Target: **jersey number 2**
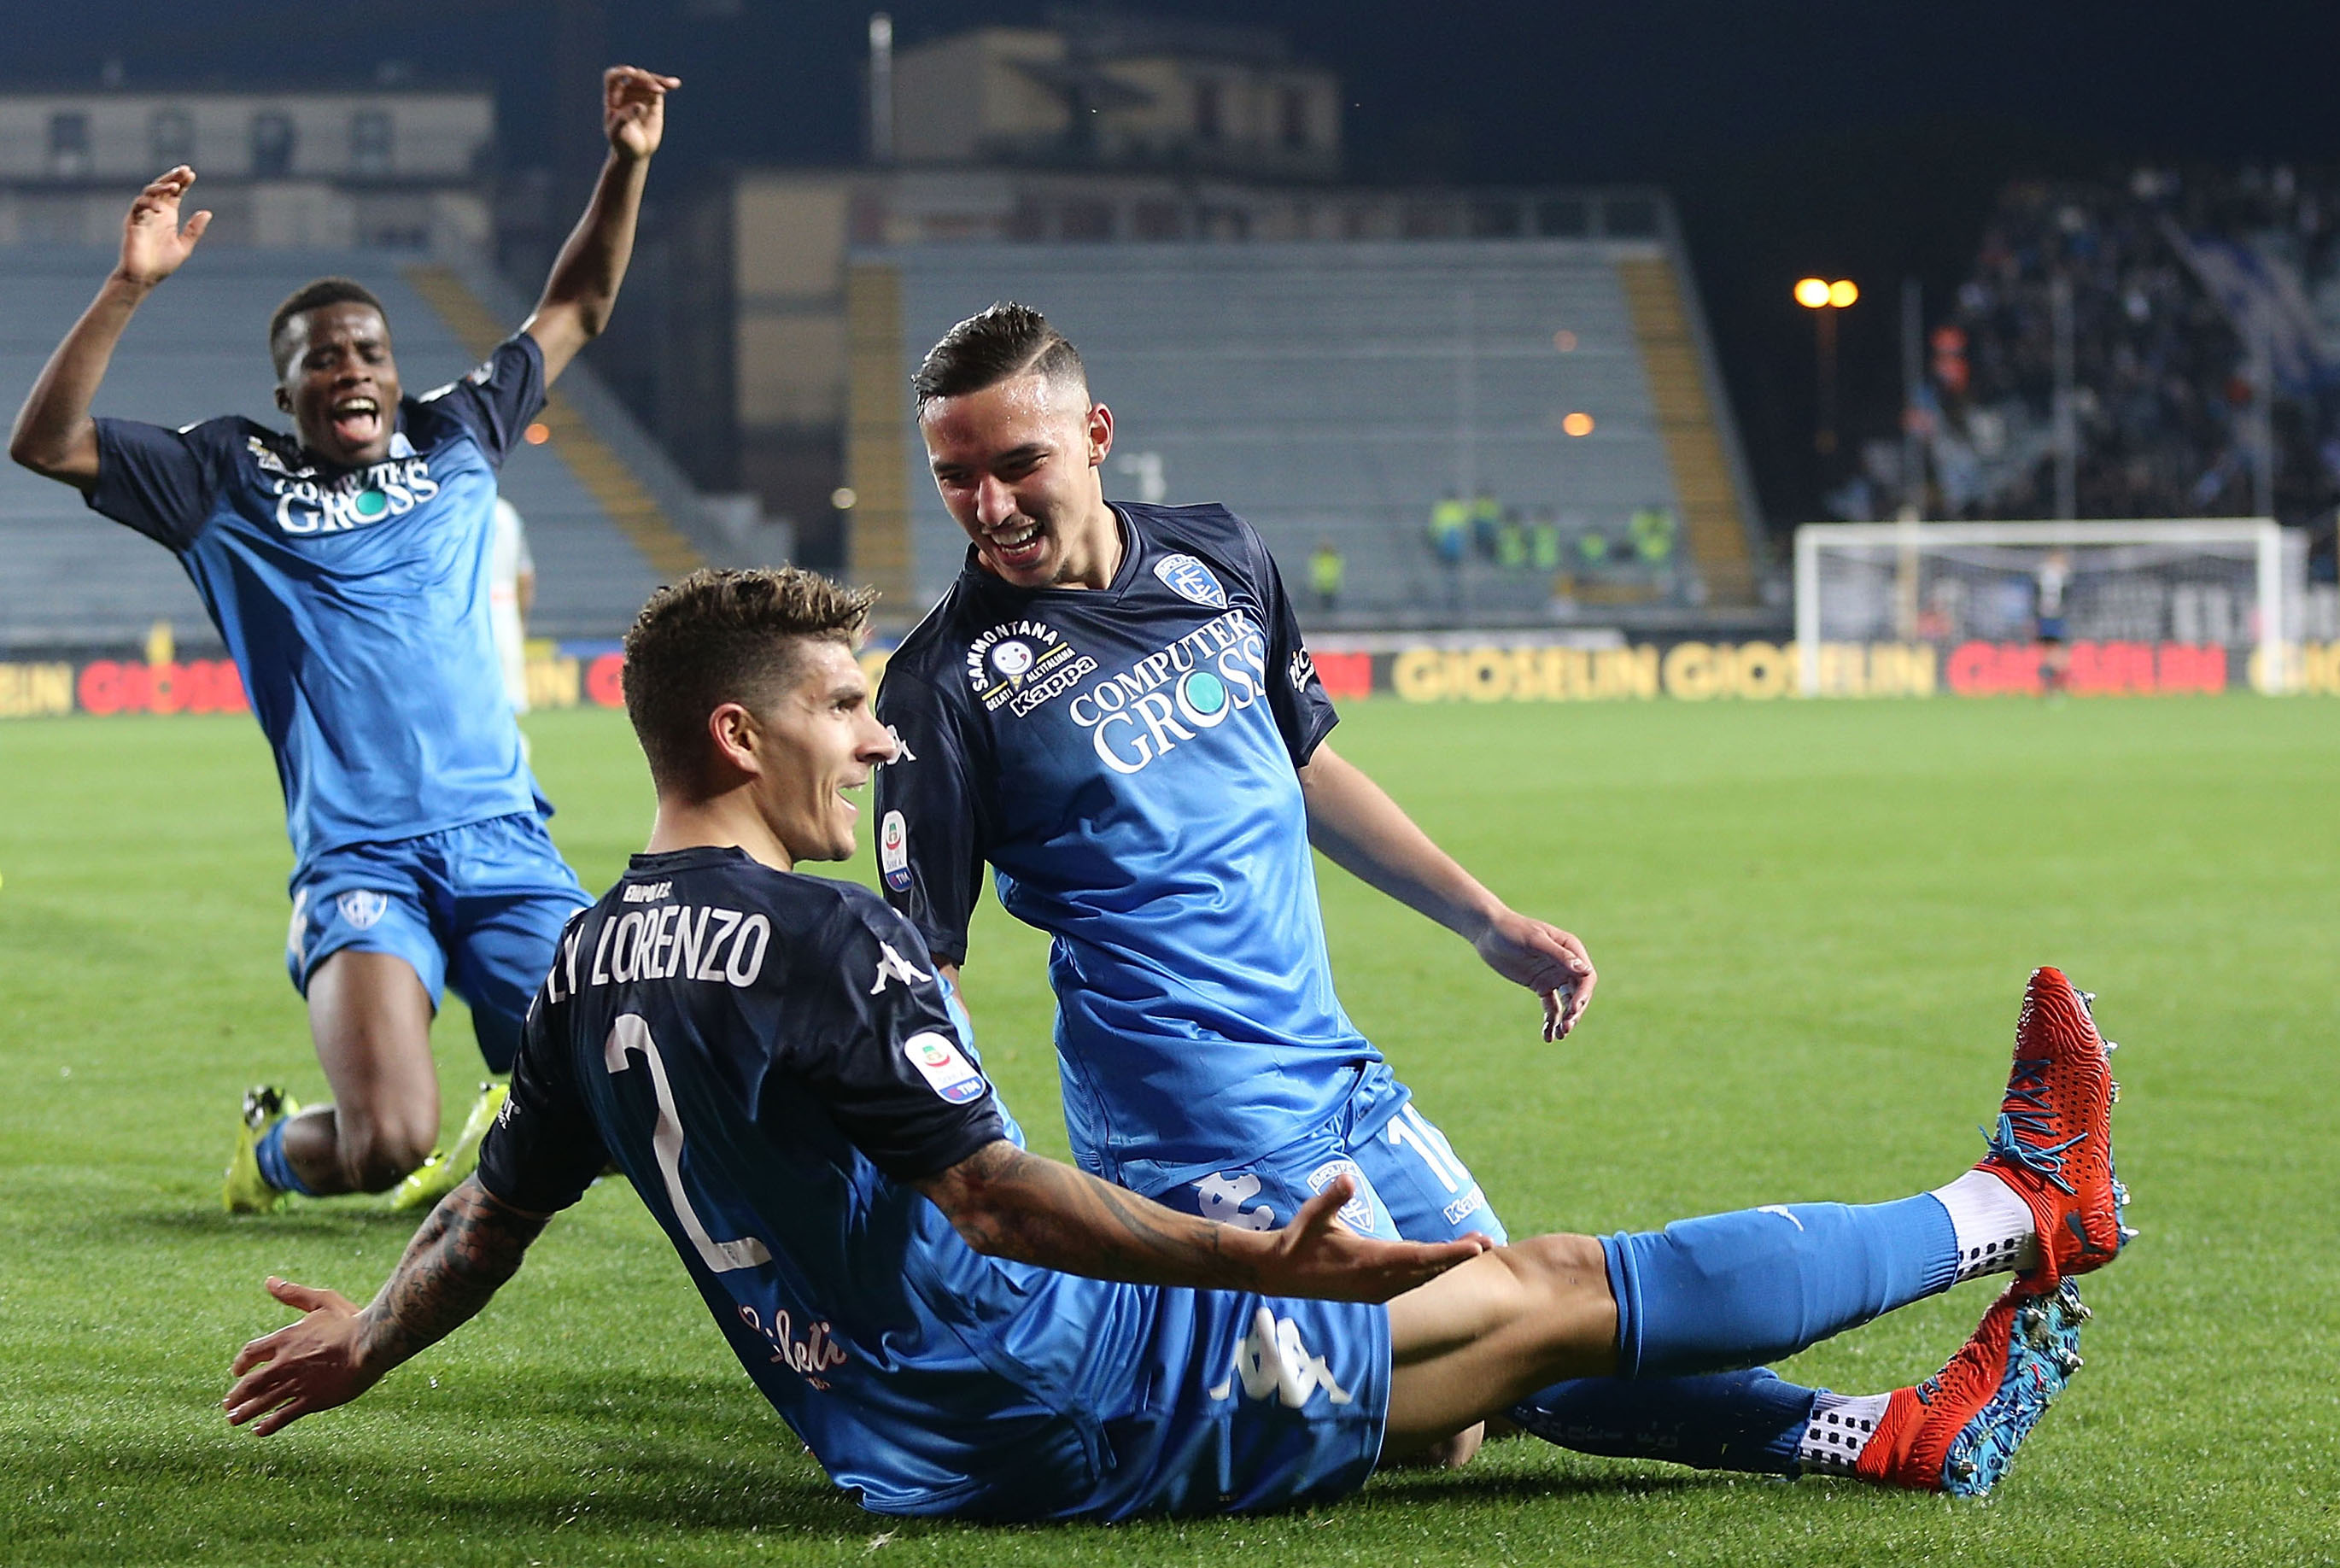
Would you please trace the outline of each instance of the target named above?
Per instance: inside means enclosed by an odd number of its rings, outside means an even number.
[[[658,1109],[653,1146],[667,1193],[678,1220],[711,1272],[721,1273],[761,1265],[771,1258],[767,1246],[754,1236],[721,1241],[713,1239],[699,1217],[685,1191],[679,1166],[684,1138],[663,1062],[645,1019],[634,1013],[619,1016],[605,1044],[605,1065],[612,1076],[629,1069],[628,1052],[639,1052],[648,1066]]]

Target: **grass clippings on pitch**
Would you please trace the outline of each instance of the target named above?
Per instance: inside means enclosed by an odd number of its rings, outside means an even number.
[[[2330,1196],[2340,1186],[2333,1030],[2340,704],[2235,698],[2179,700],[1419,709],[1355,704],[1336,740],[1502,894],[1583,934],[1603,977],[1584,1031],[1557,1048],[1534,1039],[1535,1007],[1418,919],[1319,863],[1343,997],[1455,1142],[1515,1231],[1653,1226],[1680,1214],[1785,1199],[1883,1199],[1944,1181],[1978,1154],[2027,968],[2055,961],[2096,991],[2122,1083],[2120,1156],[2143,1240],[2089,1287],[2088,1365],[1987,1507],[1813,1481],[1791,1485],[1572,1456],[1528,1439],[1498,1445],[1463,1473],[1385,1475],[1345,1504],[1284,1517],[1076,1528],[977,1529],[865,1515],[834,1490],[737,1370],[666,1244],[623,1186],[605,1182],[550,1230],[484,1317],[393,1374],[362,1402],[264,1441],[225,1428],[215,1407],[233,1347],[285,1318],[259,1289],[270,1271],[364,1296],[393,1265],[411,1224],[342,1201],[261,1220],[221,1216],[216,1187],[242,1087],[267,1077],[312,1096],[322,1087],[280,958],[288,858],[267,751],[247,719],[70,719],[0,725],[0,1563],[2307,1563],[2340,1556],[2340,1311]],[[649,796],[620,717],[569,711],[530,720],[562,848],[598,888],[646,832]],[[987,906],[966,979],[989,1065],[1041,1148],[1060,1153],[1040,940]],[[1975,1284],[1807,1353],[1789,1373],[1854,1391],[1884,1388],[1931,1371],[1990,1298]],[[461,1116],[479,1071],[460,1005],[450,1002],[437,1041],[450,1117]]]

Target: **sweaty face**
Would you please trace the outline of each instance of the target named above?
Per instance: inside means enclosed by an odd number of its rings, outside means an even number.
[[[867,785],[873,768],[893,757],[894,741],[871,710],[868,680],[849,650],[834,640],[808,640],[799,648],[798,679],[756,718],[769,746],[768,765],[754,789],[759,812],[794,860],[839,860],[853,854],[858,809],[843,793]]]
[[[1108,586],[1120,552],[1118,524],[1103,501],[1097,468],[1112,447],[1112,416],[1077,384],[1030,373],[964,395],[934,400],[921,412],[920,425],[939,492],[947,509],[974,542],[984,568],[1018,587]]]
[[[312,452],[336,467],[360,467],[386,459],[394,428],[401,390],[386,323],[378,310],[352,302],[319,307],[289,319],[273,346],[281,371],[276,404],[293,416],[302,442]]]

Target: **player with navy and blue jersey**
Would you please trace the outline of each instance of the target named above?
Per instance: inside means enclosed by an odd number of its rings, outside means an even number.
[[[570,925],[527,1023],[511,1097],[471,1176],[440,1204],[371,1306],[279,1279],[269,1289],[304,1317],[243,1348],[225,1411],[263,1434],[346,1400],[481,1309],[553,1215],[614,1160],[665,1230],[742,1368],[838,1483],[879,1513],[1049,1518],[1249,1510],[1327,1498],[1562,1375],[1658,1376],[1786,1352],[1952,1283],[1979,1231],[1930,1194],[1868,1207],[1798,1204],[1683,1222],[1657,1234],[1406,1244],[1360,1235],[1336,1219],[1357,1178],[1340,1175],[1274,1232],[1215,1225],[1028,1153],[985,1076],[917,930],[865,888],[802,875],[798,863],[851,854],[858,812],[847,796],[896,745],[874,717],[851,644],[869,599],[801,571],[700,572],[652,598],[627,638],[626,699],[659,795],[650,843],[612,890]],[[1802,1434],[1811,1468],[1934,1490],[1985,1491],[2071,1370],[2080,1308],[2061,1278],[2107,1261],[2119,1243],[2102,1042],[2062,977],[2041,970],[2027,1000],[2005,1145],[1960,1181],[1993,1189],[2011,1227],[1988,1238],[1996,1266],[2029,1265],[1948,1367],[1920,1389],[1833,1404]]]
[[[1470,1170],[1340,1007],[1326,950],[1310,848],[1465,937],[1497,971],[1542,996],[1547,1040],[1566,1036],[1589,1004],[1598,976],[1574,935],[1512,909],[1441,850],[1371,779],[1328,744],[1337,716],[1316,675],[1274,562],[1253,530],[1222,507],[1106,503],[1097,476],[1114,438],[1110,409],[1090,401],[1077,352],[1035,311],[1004,303],[957,325],[930,352],[917,378],[921,427],[942,499],[972,541],[958,580],[889,658],[878,703],[904,753],[879,774],[880,857],[888,895],[956,978],[987,861],[1006,910],[1049,933],[1066,1116],[1083,1168],[1207,1217],[1261,1229],[1279,1225],[1337,1174],[1358,1178],[1349,1224],[1423,1240],[1503,1229]]]
[[[420,1171],[437,1137],[441,1112],[428,1028],[447,984],[466,997],[489,1068],[508,1071],[526,1001],[548,966],[560,925],[587,898],[545,831],[546,804],[527,766],[492,640],[491,564],[497,471],[565,366],[606,322],[626,269],[649,158],[659,146],[670,78],[623,66],[606,74],[604,115],[610,151],[587,213],[557,260],[538,306],[518,332],[463,380],[418,397],[403,394],[381,303],[354,281],[323,278],[286,299],[268,325],[278,407],[293,419],[292,434],[233,416],[171,429],[89,413],[114,346],[144,296],[183,264],[209,223],[207,212],[179,219],[194,172],[182,165],[148,185],[129,212],[119,265],[50,360],[15,422],[11,456],[83,491],[90,506],[172,549],[186,570],[236,664],[277,763],[294,858],[286,966],[304,998],[333,1103],[300,1109],[272,1087],[249,1094],[224,1199],[231,1211],[270,1210],[289,1193],[381,1191],[408,1178],[400,1201],[424,1204],[454,1185],[503,1090],[491,1085],[451,1155]]]
[[[1542,994],[1547,1040],[1567,1034],[1589,1001],[1597,976],[1575,936],[1511,909],[1444,853],[1326,739],[1337,718],[1314,671],[1273,559],[1251,528],[1222,508],[1107,502],[1098,479],[1115,435],[1111,410],[1092,399],[1078,352],[1035,311],[1005,303],[957,324],[931,350],[915,379],[920,425],[941,499],[971,540],[965,570],[888,660],[878,707],[902,746],[878,779],[880,866],[888,894],[955,979],[987,861],[1006,909],[1048,933],[1066,1116],[1083,1167],[1207,1218],[1259,1229],[1279,1225],[1337,1175],[1357,1179],[1346,1221],[1373,1234],[1427,1240],[1503,1230],[1470,1170],[1339,1006],[1322,929],[1310,848],[1468,938],[1496,971]],[[1787,1468],[1819,1394],[1757,1370],[1655,1390],[1594,1385],[1550,1390],[1514,1418],[1602,1451],[1683,1457],[1684,1431],[1706,1433],[1718,1457],[1763,1429],[1775,1463]],[[1467,1459],[1477,1434],[1462,1434],[1446,1460]]]

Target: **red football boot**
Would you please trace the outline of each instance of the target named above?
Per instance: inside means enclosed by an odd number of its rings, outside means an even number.
[[[2038,1235],[2039,1261],[2020,1278],[2032,1295],[2052,1290],[2066,1276],[2089,1272],[2112,1260],[2131,1233],[2122,1221],[2128,1193],[2115,1177],[2109,1112],[2118,1089],[2109,1075],[2109,1050],[2095,1026],[2087,997],[2054,968],[2040,968],[2031,976],[2018,1024],[2013,1069],[1996,1128],[1985,1128],[1990,1152],[1977,1166],[2006,1181],[2031,1209]]]
[[[2009,1285],[1984,1316],[1975,1332],[1940,1372],[1919,1385],[1897,1390],[1853,1465],[1852,1474],[1873,1483],[1970,1496],[1986,1495],[2000,1479],[2021,1443],[2082,1363],[2077,1348],[2081,1325],[2089,1316],[2074,1283],[2041,1296],[2021,1284]]]

